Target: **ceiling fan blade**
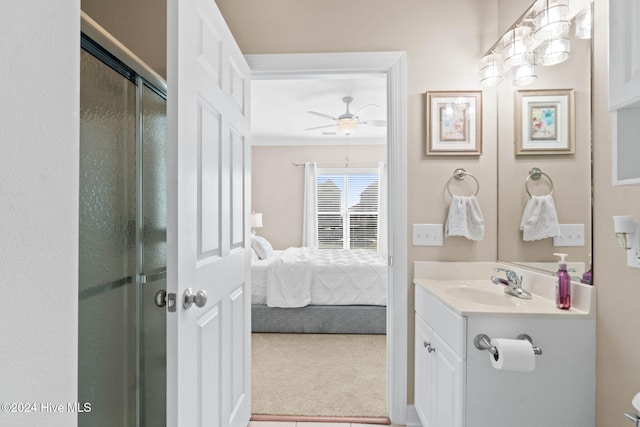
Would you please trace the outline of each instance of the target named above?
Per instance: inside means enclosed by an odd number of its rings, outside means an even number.
[[[375,104],[368,104],[362,107],[354,113],[352,114],[355,116],[360,112],[369,107],[374,107],[379,108],[379,106]]]
[[[304,130],[314,130],[319,129],[332,127],[336,127],[338,125],[332,124],[334,125],[329,125],[314,127],[308,128]]]
[[[321,117],[330,119],[335,121],[339,120],[338,119],[329,115],[313,111],[307,111],[307,113]]]
[[[383,127],[387,125],[387,121],[385,120],[367,120],[369,121],[361,122],[359,123],[363,124],[376,127]]]

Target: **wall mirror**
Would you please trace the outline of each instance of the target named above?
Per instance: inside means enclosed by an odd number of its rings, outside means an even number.
[[[522,82],[513,70],[505,71],[503,80],[495,86],[498,109],[498,255],[499,260],[553,272],[557,270],[555,253],[568,253],[570,275],[579,278],[589,266],[589,259],[592,249],[591,91],[591,39],[576,33],[577,22],[584,17],[583,9],[591,10],[591,2],[573,0],[569,14],[570,28],[564,35],[568,40],[569,50],[566,60],[551,66],[538,65],[543,60],[536,54],[535,80],[528,85],[517,85]],[[546,195],[551,193],[556,207],[558,222],[562,225],[574,225],[564,229],[563,242],[548,238],[524,242],[524,233],[520,229],[524,208],[531,195]],[[535,8],[544,3],[548,5],[557,3],[543,1],[533,4],[529,1],[518,2],[498,1],[500,21],[516,13],[514,3],[522,3],[520,13],[506,23],[504,34],[511,32],[512,38],[522,32],[517,25],[512,25],[515,19],[524,25],[533,27]],[[542,116],[545,108],[552,109],[553,117],[548,124]],[[567,240],[583,239],[585,243],[567,247]],[[563,56],[567,46],[562,45],[555,53]],[[539,40],[532,42],[540,48],[544,43]]]

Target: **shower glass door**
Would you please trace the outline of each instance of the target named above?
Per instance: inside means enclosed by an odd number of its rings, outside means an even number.
[[[83,35],[81,58],[80,199],[79,252],[79,310],[78,401],[91,403],[91,412],[79,413],[78,426],[104,427],[165,426],[166,310],[155,306],[154,299],[156,292],[165,289],[166,243],[166,170],[165,95],[96,43]]]

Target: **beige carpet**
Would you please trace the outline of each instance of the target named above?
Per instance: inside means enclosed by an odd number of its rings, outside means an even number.
[[[386,337],[381,335],[299,334],[254,334],[252,336],[252,413],[263,415],[284,415],[350,417],[386,417]]]

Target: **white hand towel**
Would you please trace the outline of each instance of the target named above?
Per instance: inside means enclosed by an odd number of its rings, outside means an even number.
[[[558,222],[557,214],[553,198],[550,194],[543,196],[532,196],[528,201],[523,212],[520,228],[523,232],[523,241],[531,241],[560,236],[560,230]]]
[[[475,196],[456,196],[454,195],[451,202],[446,223],[446,236],[462,236],[472,240],[482,240],[484,236],[484,225],[483,216],[477,200]]]

